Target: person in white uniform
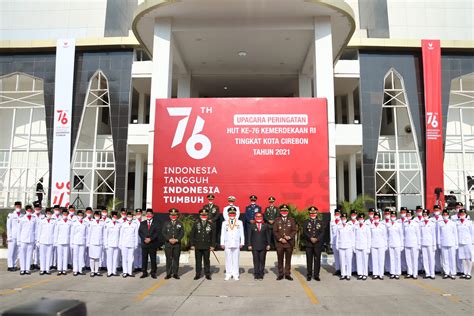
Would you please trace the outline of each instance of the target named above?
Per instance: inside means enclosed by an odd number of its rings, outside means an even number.
[[[45,274],[50,275],[50,269],[52,262],[52,256],[54,240],[55,221],[52,217],[52,210],[48,207],[45,212],[46,214],[45,218],[40,221],[37,228],[38,234],[37,233],[38,238],[37,241],[39,245],[40,255],[39,254],[40,264],[40,276]]]
[[[22,215],[21,211],[22,203],[17,200],[14,204],[14,210],[8,214],[7,219],[7,237],[8,253],[7,257],[8,271],[13,272],[16,270],[19,248],[17,240],[18,230],[19,225]]]
[[[401,253],[401,273],[406,276],[407,272],[406,259],[404,247],[403,246]],[[406,220],[407,212],[408,211],[407,207],[401,207],[400,210],[400,217],[398,220],[402,227],[402,229]],[[403,228],[402,230],[402,231],[404,235]]]
[[[443,279],[450,278],[454,280],[456,275],[456,250],[458,247],[458,235],[456,223],[449,218],[449,211],[445,208],[442,213],[442,221],[438,223],[437,243],[441,251],[442,266],[444,274]]]
[[[460,209],[458,215],[459,220],[456,222],[458,237],[458,256],[461,261],[462,265],[462,274],[460,278],[469,280],[471,279],[472,261],[472,252],[474,241],[474,230],[473,225],[471,220],[467,219],[467,215],[465,209]]]
[[[338,244],[337,246],[339,253],[341,273],[340,280],[345,280],[349,281],[351,279],[352,267],[352,257],[354,250],[354,232],[353,225],[347,223],[347,216],[345,213],[341,213],[341,225],[337,225],[337,240]]]
[[[31,205],[28,205],[25,207],[26,215],[20,218],[19,226],[17,232],[17,242],[19,246],[20,275],[31,274],[30,271],[31,262],[33,249],[36,241],[36,226],[37,224],[36,217],[32,215],[33,211]]]
[[[142,248],[138,245],[135,249],[134,254],[134,260],[133,265],[135,273],[136,272],[141,271],[142,267]],[[137,225],[138,229],[139,228],[142,220],[143,220],[142,215],[142,209],[138,208],[135,211],[135,216],[134,220]],[[140,245],[141,244],[141,240],[139,236],[138,237],[138,244]]]
[[[40,203],[36,201],[33,205],[34,209],[34,213],[33,214],[36,218],[37,224],[36,235],[35,240],[36,240],[33,252],[32,265],[32,270],[40,269],[39,268],[39,260],[40,255],[38,239],[39,230],[38,227],[41,221],[44,217],[44,214],[42,214],[42,208]]]
[[[87,241],[87,245],[89,249],[90,267],[91,270],[90,275],[92,277],[99,276],[103,276],[99,271],[99,262],[102,255],[103,249],[104,233],[104,229],[105,223],[101,220],[99,211],[94,211],[94,219],[89,225],[88,236]]]
[[[391,224],[390,218],[391,216],[391,209],[387,207],[387,208],[384,209],[383,218],[381,221],[387,228],[388,229],[388,225]],[[390,271],[390,247],[386,250],[385,257],[384,270],[388,272],[389,271]],[[388,235],[388,230],[387,232]]]
[[[239,279],[239,260],[240,250],[245,243],[244,230],[242,221],[237,219],[237,209],[232,206],[227,209],[228,219],[222,223],[221,237],[220,242],[221,248],[225,250],[225,281],[229,280],[233,277],[237,282]]]
[[[350,215],[350,219],[348,219],[348,223],[353,226],[357,224],[357,211],[353,210],[351,210]],[[357,271],[356,257],[354,252],[352,259],[352,273],[356,273]]]
[[[330,222],[330,236],[332,249],[334,256],[334,262],[335,270],[334,275],[340,275],[341,271],[340,270],[340,261],[339,252],[337,246],[337,228],[341,223],[340,214],[341,216],[340,210],[335,208],[334,213],[334,218],[335,219]]]
[[[55,224],[60,220],[62,219],[61,208],[59,205],[54,205],[53,208],[53,213],[52,217],[54,220]],[[52,262],[52,267],[53,269],[57,269],[57,249],[56,245],[53,245]]]
[[[390,275],[390,279],[399,279],[401,274],[401,251],[404,247],[404,240],[403,227],[401,223],[397,221],[396,211],[390,211],[390,223],[386,224],[387,230],[388,239],[389,255],[390,264],[389,265]]]
[[[228,202],[229,204],[223,208],[223,213],[224,221],[226,221],[229,219],[228,212],[229,208],[233,207],[235,209],[236,213],[236,218],[239,219],[240,215],[240,210],[238,206],[234,205],[234,204],[236,200],[235,196],[229,196],[228,198]]]
[[[120,233],[119,246],[121,250],[122,257],[123,277],[134,277],[132,268],[133,270],[134,253],[135,249],[138,245],[138,225],[136,221],[134,221],[132,212],[127,212],[127,222],[120,225]]]
[[[85,218],[84,220],[88,227],[89,227],[91,222],[94,220],[93,215],[93,209],[90,207],[86,207],[85,214]],[[90,263],[89,252],[87,243],[86,241],[86,245],[84,257],[85,271],[90,271]],[[87,236],[86,239],[87,241]]]
[[[407,274],[405,278],[410,278],[417,279],[418,277],[419,252],[421,248],[421,240],[419,222],[412,219],[413,211],[409,211],[407,214],[407,220],[404,224],[404,244],[405,252],[407,267]]]
[[[84,275],[83,270],[85,263],[85,254],[86,244],[88,233],[88,223],[84,219],[84,213],[82,210],[78,210],[75,219],[72,224],[71,239],[72,256],[73,276]]]
[[[364,217],[364,213],[359,213],[357,217],[358,223],[354,225],[354,233],[355,245],[354,247],[355,251],[358,280],[367,280],[368,274],[368,260],[371,247],[371,234],[370,225],[366,224]]]
[[[436,233],[435,242],[436,243],[439,223],[442,221],[441,209],[439,205],[434,205],[433,210],[433,216],[431,217],[431,221],[435,223],[435,229]],[[436,244],[435,256],[435,274],[437,273],[441,273],[442,268],[441,267],[441,250]]]
[[[54,236],[54,243],[57,249],[57,269],[58,271],[57,275],[66,275],[68,267],[68,260],[70,248],[70,240],[72,223],[69,219],[68,215],[68,211],[65,207],[62,212],[62,219],[58,220],[56,224]]]
[[[103,249],[101,255],[101,257],[99,261],[99,266],[101,271],[106,271],[107,269],[107,252],[105,248],[105,245],[103,245]],[[111,218],[107,215],[109,215],[107,208],[104,206],[102,207],[101,208],[101,221],[103,221],[104,225],[104,234],[105,232],[105,228],[107,224],[111,221]]]
[[[371,254],[373,274],[373,280],[377,279],[384,280],[384,270],[385,252],[387,248],[387,230],[385,225],[380,222],[380,216],[378,212],[374,212],[373,223],[371,226]]]
[[[436,222],[432,221],[429,217],[430,211],[426,209],[422,213],[423,217],[423,221],[419,223],[420,227],[421,249],[422,260],[425,273],[423,277],[425,279],[432,278],[430,279],[435,279],[435,264],[436,242]]]
[[[370,225],[368,226],[370,227],[374,222],[374,216],[376,212],[375,208],[369,208],[368,211],[368,217],[366,220],[366,224]],[[369,275],[372,274],[373,271],[372,266],[372,253],[369,253],[369,257],[368,266]]]
[[[107,260],[107,276],[109,277],[117,275],[117,271],[119,252],[119,248],[120,230],[122,223],[118,221],[118,211],[111,211],[112,219],[105,224],[104,237],[104,247],[107,254],[106,256]]]
[[[459,221],[459,211],[462,209],[464,209],[464,206],[462,202],[456,202],[455,205],[454,214],[451,215],[451,220],[456,223]],[[462,275],[463,268],[462,261],[460,258],[459,253],[459,249],[457,249],[456,252],[456,264],[458,275]],[[465,217],[467,220],[471,220],[469,215],[467,214],[466,213]]]

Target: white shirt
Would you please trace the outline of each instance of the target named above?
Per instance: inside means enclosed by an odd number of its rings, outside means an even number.
[[[52,218],[48,220],[48,218],[44,218],[44,219],[40,221],[37,228],[38,233],[37,236],[37,240],[40,244],[47,245],[53,245],[54,243],[54,236],[55,224],[55,220]]]
[[[129,248],[133,248],[137,247],[138,243],[138,226],[136,221],[127,222],[125,223],[120,225],[120,234],[119,247]]]
[[[71,238],[71,244],[76,245],[86,245],[87,238],[88,232],[88,223],[84,220],[82,220],[82,223],[76,216],[76,220],[75,220],[72,225]]]
[[[457,247],[458,245],[458,234],[457,230],[456,223],[448,219],[447,221],[444,220],[438,223],[438,227],[437,242],[439,247]]]
[[[54,238],[55,244],[60,245],[69,245],[70,243],[70,239],[72,223],[73,222],[68,219],[65,220],[63,219],[57,221],[55,229],[55,234]]]
[[[94,220],[90,222],[89,227],[88,233],[87,244],[89,247],[90,245],[97,246],[101,246],[103,245],[104,235],[104,225],[105,227],[104,221],[98,220],[98,221],[94,219]]]
[[[21,212],[18,212],[15,210],[7,215],[7,240],[12,240],[17,238],[18,229],[20,221],[20,220],[22,216]]]
[[[353,225],[346,223],[337,226],[337,248],[340,249],[353,249],[354,247],[354,234]]]
[[[396,221],[391,221],[391,223],[385,224],[387,228],[388,242],[388,246],[392,248],[403,248],[404,246],[404,242],[403,225]]]
[[[118,247],[119,247],[120,229],[121,226],[126,224],[119,223],[119,221],[113,222],[115,221],[111,220],[109,222],[105,224],[104,237],[104,247],[106,248],[113,247],[111,248]]]
[[[417,221],[413,220],[407,220],[409,221],[405,221],[404,228],[404,241],[405,247],[411,248],[415,247],[417,248],[421,248],[421,239],[419,223]]]
[[[331,244],[337,248],[337,228],[342,222],[339,218],[336,223],[336,219],[330,222],[331,243]]]
[[[387,233],[386,226],[383,224],[379,222],[377,226],[375,222],[370,226],[371,230],[371,247],[374,248],[387,248]]]
[[[223,216],[225,221],[227,221],[229,218],[228,213],[228,209],[233,206],[236,210],[236,218],[237,220],[240,216],[240,210],[238,206],[233,205],[229,205],[225,207],[224,206],[223,212]]]
[[[456,223],[458,235],[458,241],[459,245],[472,245],[474,242],[474,229],[471,220],[465,219],[464,219],[462,223],[460,218]]]
[[[354,225],[355,247],[355,249],[360,250],[370,250],[371,246],[371,233],[370,226],[365,223],[362,224],[358,223]]]
[[[245,241],[243,225],[242,221],[235,219],[233,221],[229,220],[222,222],[221,237],[220,244],[225,246],[227,248],[238,248],[244,245]]]
[[[36,238],[36,227],[37,221],[36,217],[32,214],[29,219],[27,214],[26,216],[21,217],[19,221],[19,224],[17,232],[17,242],[26,243],[34,243]]]

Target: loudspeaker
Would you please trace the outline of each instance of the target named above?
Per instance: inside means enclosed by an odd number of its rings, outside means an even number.
[[[84,176],[76,176],[75,174],[74,178],[73,185],[74,190],[79,190],[77,191],[83,190],[84,186],[83,179],[84,181]]]
[[[46,315],[71,316],[83,316],[87,315],[87,309],[85,303],[81,301],[77,300],[71,300],[49,299],[43,299],[26,304],[21,305],[13,308],[4,312],[2,315],[11,316],[15,315],[16,316],[22,315],[25,316],[42,315]]]

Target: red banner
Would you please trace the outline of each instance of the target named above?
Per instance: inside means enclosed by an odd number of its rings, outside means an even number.
[[[183,212],[194,213],[207,201],[206,197],[210,192],[216,196],[215,204],[222,206],[227,205],[227,197],[233,195],[237,199],[235,203],[243,211],[249,203],[249,196],[254,194],[259,198],[257,203],[263,207],[267,206],[269,196],[274,196],[277,204],[286,203],[296,205],[300,210],[314,204],[323,212],[329,212],[327,106],[326,99],[300,98],[237,98],[203,99],[156,99],[156,105],[153,174],[153,209],[157,212],[165,212],[173,206]]]
[[[439,192],[444,186],[444,177],[442,123],[441,90],[441,52],[439,40],[422,40],[423,75],[424,79],[425,111],[426,156],[426,189],[425,193],[426,197],[426,207],[430,208],[435,204],[439,204],[444,205],[444,197],[443,192]],[[439,202],[438,200],[437,191],[439,196]]]

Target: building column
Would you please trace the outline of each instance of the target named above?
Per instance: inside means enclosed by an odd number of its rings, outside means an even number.
[[[134,205],[135,209],[138,208],[142,208],[143,201],[143,178],[144,174],[143,172],[144,170],[143,165],[144,163],[143,158],[143,154],[139,153],[135,153],[135,178],[134,199]]]
[[[344,178],[344,160],[340,158],[337,162],[337,176],[338,196],[338,201],[341,202],[345,200]]]
[[[328,15],[314,18],[314,39],[315,51],[313,65],[314,77],[314,89],[315,97],[327,99],[328,121],[328,140],[329,162],[329,197],[330,209],[335,209],[337,205],[336,172],[336,156],[335,133],[335,116],[334,93],[334,72],[332,44],[332,36],[331,19]]]
[[[186,74],[184,75],[183,75],[178,78],[177,93],[177,97],[180,98],[190,98],[191,96],[191,74]]]
[[[150,104],[154,105],[157,98],[170,98],[172,85],[172,67],[173,63],[172,56],[172,22],[170,18],[160,18],[155,20],[154,31],[153,54],[151,83]],[[155,118],[155,105],[150,107],[150,117],[149,128],[148,151],[147,174],[147,185],[146,204],[147,208],[152,208],[153,178],[153,163],[154,153],[153,148],[154,140]]]
[[[336,123],[339,124],[343,124],[343,111],[341,101],[341,96],[336,96],[335,99],[336,114],[337,116]]]
[[[137,120],[138,124],[144,124],[145,120],[145,94],[140,92],[139,91],[138,108],[138,116]]]
[[[347,98],[348,102],[347,101],[348,113],[348,124],[354,124],[354,118],[355,120],[354,111],[354,98],[353,91],[352,91],[348,94]]]
[[[357,157],[355,153],[349,155],[349,166],[348,171],[349,179],[349,198],[350,202],[353,202],[357,197],[357,176],[356,161],[357,161],[356,157]]]
[[[298,77],[298,87],[299,91],[298,96],[301,97],[306,97],[311,98],[312,96],[311,77],[306,75],[300,74]]]

